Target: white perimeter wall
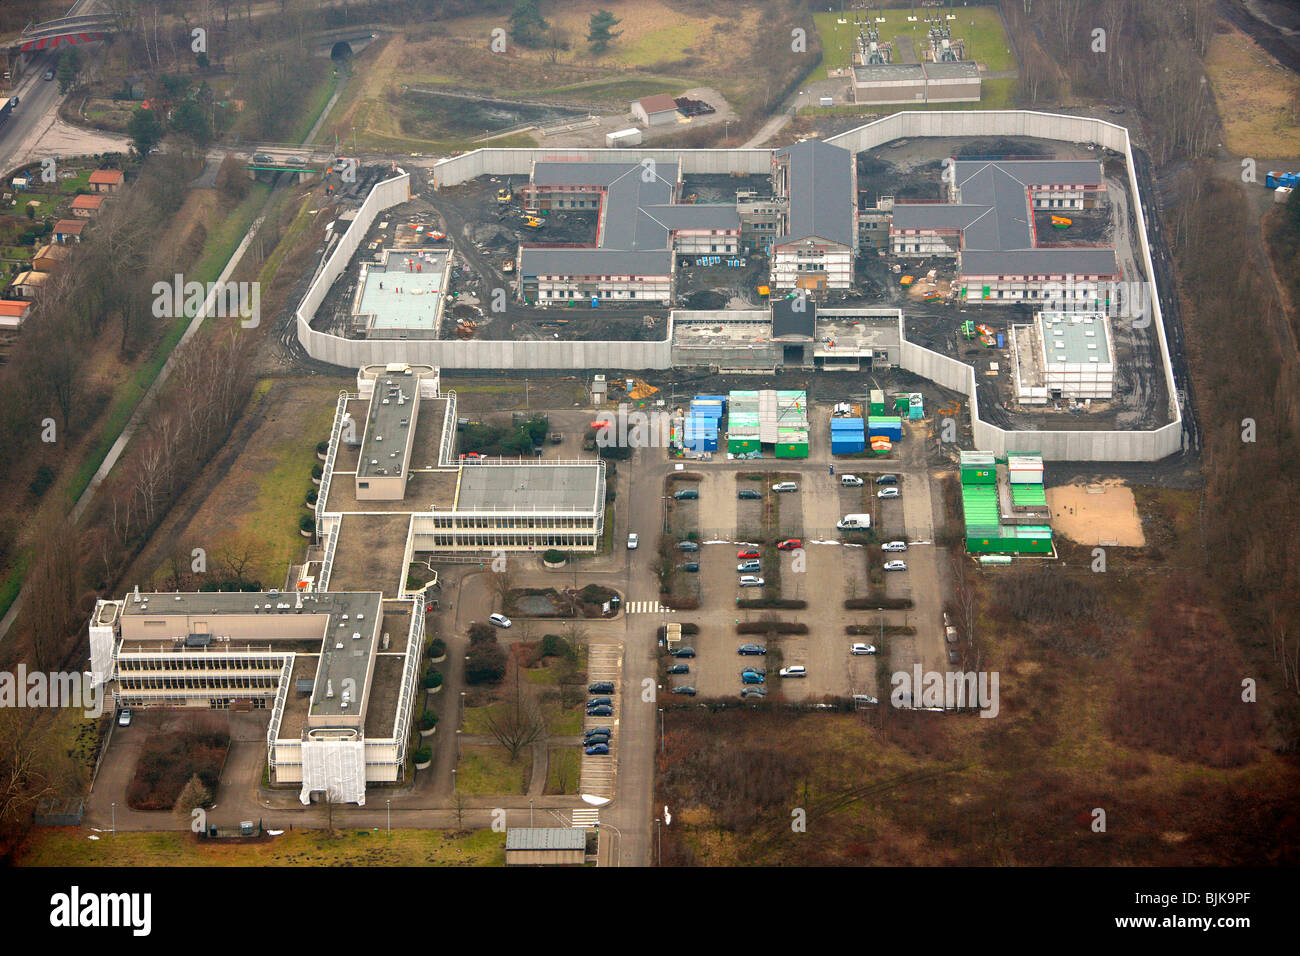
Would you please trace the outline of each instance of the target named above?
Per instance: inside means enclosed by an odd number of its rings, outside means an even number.
[[[671,367],[671,322],[667,339],[655,342],[353,340],[312,330],[309,322],[335,279],[343,272],[378,213],[409,198],[409,174],[403,173],[376,185],[297,309],[299,338],[309,355],[318,360],[347,367],[398,361],[454,368],[511,369],[579,369],[583,368],[664,369]],[[1152,289],[1152,310],[1166,378],[1171,423],[1153,431],[1008,431],[980,419],[973,367],[903,340],[901,367],[968,396],[976,447],[999,455],[1017,451],[1040,451],[1047,460],[1108,461],[1155,461],[1181,450],[1182,425],[1144,217],[1136,216],[1142,260]],[[1025,111],[901,112],[825,140],[857,154],[899,138],[1001,135],[1097,143],[1125,155],[1132,201],[1140,211],[1140,194],[1127,129],[1098,119]],[[680,162],[683,174],[769,173],[772,152],[765,149],[683,150],[639,149],[482,149],[438,162],[433,173],[435,187],[457,185],[484,175],[527,175],[534,160],[638,162],[650,157],[662,162]]]

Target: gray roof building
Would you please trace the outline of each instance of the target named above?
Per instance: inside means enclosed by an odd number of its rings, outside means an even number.
[[[680,171],[677,163],[538,162],[534,165],[532,181],[533,186],[582,186],[605,192],[599,214],[596,248],[523,248],[521,255],[521,272],[525,275],[618,275],[639,276],[671,274],[672,261],[672,232],[687,229],[739,229],[739,218],[734,204],[678,204],[674,202]]]
[[[821,239],[854,248],[855,244],[855,216],[854,155],[847,150],[816,140],[807,140],[778,151],[775,155],[777,163],[786,167],[783,180],[789,201],[786,233],[774,240],[773,246],[810,239]]]

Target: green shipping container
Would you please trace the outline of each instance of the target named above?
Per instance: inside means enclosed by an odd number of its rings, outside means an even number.
[[[780,458],[807,458],[809,454],[809,447],[807,443],[779,443],[775,445],[775,457]]]
[[[992,468],[970,467],[961,467],[961,484],[996,484],[996,470]]]
[[[760,450],[760,442],[756,439],[728,439],[727,444],[727,449],[730,454],[746,454],[758,451]]]

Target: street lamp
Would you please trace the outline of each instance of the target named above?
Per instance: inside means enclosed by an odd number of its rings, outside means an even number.
[[[387,826],[388,834],[391,835],[391,799],[386,800],[387,810]]]
[[[115,838],[116,833],[115,814],[116,802],[111,803],[112,819],[112,832]]]
[[[660,719],[660,726],[661,732],[660,749],[664,749],[664,708],[658,708]]]
[[[534,827],[534,799],[530,797],[529,801],[530,813],[530,828]]]

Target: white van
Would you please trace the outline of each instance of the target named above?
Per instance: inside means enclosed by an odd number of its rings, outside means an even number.
[[[847,514],[835,524],[838,530],[869,530],[871,527],[871,518],[870,514]]]
[[[887,552],[904,552],[908,550],[906,541],[896,540],[882,544],[882,551]]]
[[[864,484],[863,479],[857,476],[849,474],[841,475],[841,479],[840,483],[842,487],[859,487]]]

